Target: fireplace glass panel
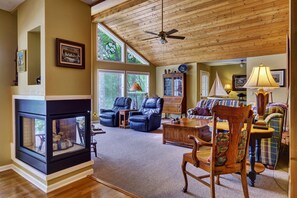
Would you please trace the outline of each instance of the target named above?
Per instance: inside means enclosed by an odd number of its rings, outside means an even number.
[[[22,122],[23,122],[22,127],[23,125],[23,133],[22,146],[28,149],[36,152],[44,156],[45,154],[45,142],[46,138],[45,134],[46,129],[44,128],[46,127],[45,120],[41,119],[27,117],[23,117]]]
[[[53,156],[55,156],[84,149],[85,147],[85,117],[83,116],[80,116],[76,117],[66,118],[60,119],[56,119],[52,120],[53,138]]]

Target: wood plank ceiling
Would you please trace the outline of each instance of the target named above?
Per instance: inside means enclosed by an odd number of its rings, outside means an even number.
[[[93,22],[100,22],[104,24],[129,45],[151,62],[154,66],[160,66],[178,64],[190,62],[204,62],[214,60],[219,60],[250,57],[282,53],[286,53],[286,37],[289,27],[289,0],[164,0],[164,31],[168,31],[174,28],[180,32],[173,34],[186,36],[186,40],[178,40],[168,39],[168,43],[164,45],[160,44],[159,39],[144,41],[141,40],[152,36],[143,32],[146,31],[152,31],[157,33],[161,31],[161,0],[131,0],[93,16]]]

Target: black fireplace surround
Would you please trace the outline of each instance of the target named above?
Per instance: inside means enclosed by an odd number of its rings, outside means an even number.
[[[85,162],[90,161],[90,117],[91,103],[90,99],[64,100],[48,100],[50,101],[38,100],[15,99],[16,137],[16,158],[24,162],[47,175],[59,171]]]

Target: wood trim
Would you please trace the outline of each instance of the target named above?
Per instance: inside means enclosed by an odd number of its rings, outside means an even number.
[[[12,170],[13,170],[25,179],[37,187],[44,192],[47,192],[47,188],[46,184],[42,182],[38,179],[33,176],[20,168],[17,166],[13,164],[12,166]]]
[[[291,95],[290,100],[290,112],[297,112],[297,103],[295,102],[297,99],[297,84],[293,82],[292,77],[297,75],[297,66],[296,68],[297,62],[297,0],[290,0],[290,55],[289,53],[290,61],[290,65],[289,67],[291,72],[289,73],[290,77],[290,91]],[[297,135],[297,115],[294,113],[290,113],[290,126],[289,130],[290,136],[290,155],[289,168],[290,166],[289,173],[289,198],[297,197],[297,190],[296,186],[297,180],[297,141],[296,143]]]
[[[104,181],[100,179],[95,177],[96,176],[89,176],[90,179],[91,177],[91,179],[100,183],[106,186],[122,193],[133,198],[140,198],[140,197],[129,192],[121,188],[109,183]]]
[[[124,60],[128,59],[126,57],[127,55],[126,50],[127,46],[140,56],[148,62],[148,65],[144,64],[137,64],[140,66],[153,66],[153,64],[141,53],[137,50],[135,49],[120,36],[115,32],[104,24],[101,23],[101,25],[105,28],[119,40],[124,43],[124,45],[123,49],[125,53],[124,55],[124,57],[125,55]],[[113,61],[107,61],[97,60],[98,62],[102,61],[103,62],[115,62]],[[126,62],[128,61],[123,61],[125,62],[119,62],[125,64],[130,64]],[[95,35],[96,37],[96,41],[97,39],[97,34]],[[96,33],[97,31],[97,25],[96,27]]]
[[[12,169],[12,164],[7,164],[9,165],[0,166],[0,172],[6,171],[7,170]]]
[[[94,0],[91,5],[91,7],[96,5],[105,1],[106,0]]]
[[[111,15],[124,10],[140,4],[148,0],[131,0],[126,2],[125,2],[121,4],[115,6],[109,9],[102,12],[98,13],[93,16],[92,17],[92,21],[100,22],[101,21],[105,18]]]

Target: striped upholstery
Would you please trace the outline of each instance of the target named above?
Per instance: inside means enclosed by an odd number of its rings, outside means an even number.
[[[238,100],[219,100],[218,104],[221,105],[233,107],[239,107],[239,103],[240,104]]]
[[[198,102],[196,107],[205,108],[207,108],[211,111],[214,106],[218,104],[219,105],[229,106],[234,107],[239,107],[240,104],[238,100],[222,99],[203,99]],[[190,118],[211,119],[212,119],[212,116],[206,116],[198,115],[194,115],[194,108],[190,108],[192,109],[188,109],[187,113],[187,117]]]
[[[266,138],[261,140],[261,155],[260,160],[263,164],[268,165],[275,167],[277,163],[280,147],[283,128],[284,114],[283,108],[282,108],[278,106],[271,106],[266,109],[266,111],[264,115],[265,121],[270,127],[274,128],[275,132],[274,132],[272,137],[270,138]]]

